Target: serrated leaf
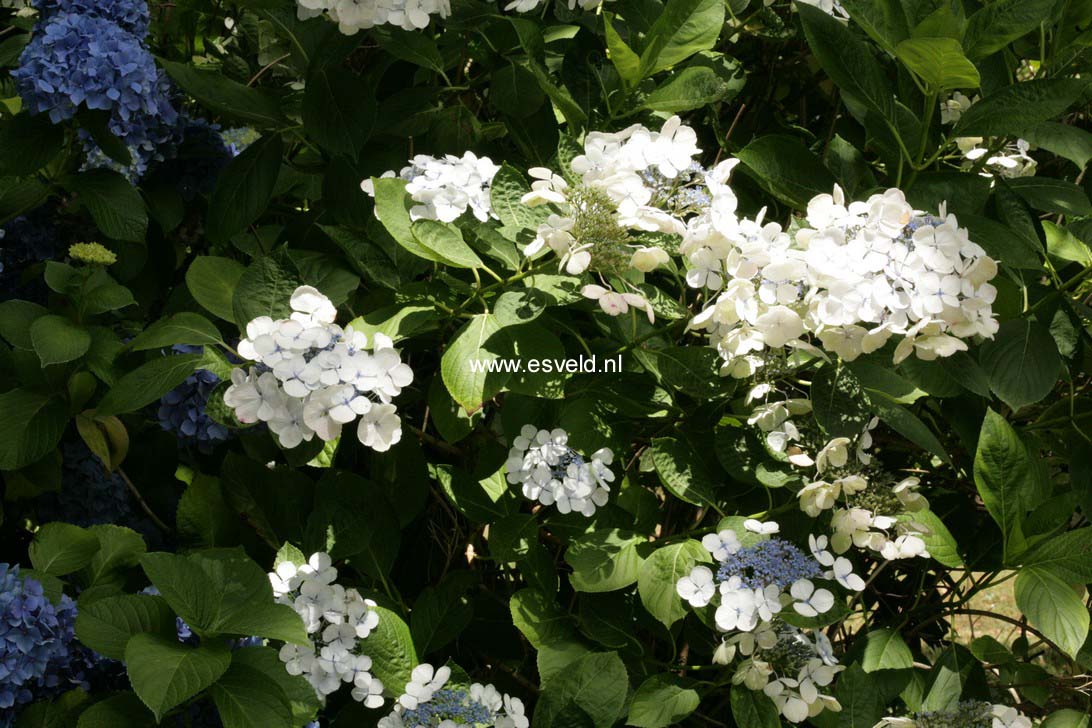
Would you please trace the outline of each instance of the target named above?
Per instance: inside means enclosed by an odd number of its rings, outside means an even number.
[[[197,647],[184,646],[175,638],[141,632],[130,639],[125,650],[125,660],[130,681],[134,690],[144,703],[155,715],[158,722],[171,709],[215,683],[227,670],[231,661],[231,651],[225,646],[215,642]]]

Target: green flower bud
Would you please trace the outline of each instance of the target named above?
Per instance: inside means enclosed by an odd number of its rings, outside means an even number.
[[[76,243],[69,247],[69,255],[73,260],[93,265],[109,266],[117,262],[117,255],[96,241],[88,243]]]

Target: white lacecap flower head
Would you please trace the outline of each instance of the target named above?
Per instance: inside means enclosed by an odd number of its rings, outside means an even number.
[[[611,469],[614,454],[607,448],[601,448],[588,457],[568,446],[568,433],[559,428],[552,431],[541,430],[532,425],[525,425],[513,440],[506,464],[508,482],[520,486],[525,497],[538,501],[544,505],[556,505],[561,513],[578,512],[587,516],[593,515],[597,507],[605,506],[615,474]]]
[[[304,285],[294,291],[289,302],[292,313],[288,319],[256,318],[246,326],[247,335],[239,344],[239,352],[254,363],[248,371],[234,369],[223,399],[242,423],[266,422],[283,447],[291,448],[317,437],[325,442],[339,439],[344,426],[360,418],[357,431],[359,441],[378,451],[385,451],[401,439],[401,421],[391,400],[413,381],[413,374],[387,336],[377,333],[372,338],[351,328],[343,329],[335,323],[336,309],[331,301],[316,288]]]

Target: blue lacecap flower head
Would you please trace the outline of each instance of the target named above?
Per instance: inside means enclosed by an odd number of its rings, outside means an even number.
[[[822,570],[816,561],[793,544],[780,538],[772,538],[741,549],[724,561],[718,569],[718,580],[725,581],[732,576],[739,576],[744,586],[751,588],[762,588],[772,584],[784,589],[800,579],[819,577]]]

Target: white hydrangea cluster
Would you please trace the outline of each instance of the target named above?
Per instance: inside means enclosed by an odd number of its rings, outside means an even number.
[[[508,483],[521,485],[524,496],[548,506],[555,504],[561,513],[578,512],[590,517],[598,507],[604,506],[608,500],[610,484],[616,477],[609,467],[613,461],[612,451],[604,447],[598,450],[587,460],[568,445],[568,433],[559,428],[550,431],[526,424],[513,442],[506,465]]]
[[[450,154],[440,158],[418,154],[396,175],[394,171],[383,173],[382,178],[398,177],[407,181],[406,191],[417,204],[410,209],[411,220],[427,219],[453,222],[469,209],[477,220],[485,222],[494,217],[491,205],[491,184],[500,167],[487,157],[479,157],[469,150],[461,158]],[[364,192],[374,197],[374,184],[369,178],[360,184]]]
[[[591,132],[585,136],[584,153],[572,159],[571,170],[581,183],[572,190],[563,177],[546,168],[533,168],[528,171],[534,179],[531,191],[521,199],[528,206],[552,205],[556,211],[538,229],[536,238],[524,252],[531,259],[548,247],[561,258],[561,267],[571,275],[578,275],[591,268],[601,275],[617,271],[596,270],[595,259],[624,260],[628,267],[642,273],[650,272],[669,262],[669,254],[660,246],[618,243],[615,250],[597,250],[604,242],[580,242],[573,233],[582,215],[594,215],[594,197],[583,191],[588,189],[600,191],[616,209],[615,222],[619,228],[637,231],[682,234],[686,228],[678,218],[653,203],[659,190],[692,174],[695,164],[692,158],[700,152],[695,131],[673,115],[657,132],[637,124],[615,133]],[[582,291],[585,296],[597,301],[606,313],[619,316],[633,308],[645,311],[652,322],[652,307],[633,285],[622,291],[615,291],[604,279],[603,284],[586,286]]]
[[[359,418],[356,435],[362,444],[382,453],[401,440],[401,421],[391,400],[413,381],[413,371],[404,363],[390,338],[378,333],[369,338],[364,333],[335,324],[336,310],[331,301],[312,286],[297,287],[289,301],[293,312],[289,318],[275,320],[265,315],[248,322],[245,338],[238,344],[239,355],[254,363],[248,370],[234,369],[223,399],[241,423],[265,422],[284,448],[293,448],[317,435],[323,442],[338,439],[343,426]]]
[[[520,699],[501,693],[492,685],[473,683],[467,687],[450,684],[451,669],[446,666],[435,668],[428,663],[419,665],[412,671],[410,680],[391,713],[378,721],[378,728],[430,728],[434,726],[453,728],[460,725],[477,726],[493,726],[497,728],[528,728],[529,720],[525,714],[525,707]]]
[[[295,609],[314,641],[311,646],[287,644],[280,649],[280,657],[290,675],[304,675],[322,700],[345,684],[352,684],[352,698],[370,708],[379,708],[383,703],[383,684],[371,675],[372,659],[362,652],[363,643],[380,622],[373,600],[364,599],[354,588],[347,589],[336,583],[337,572],[328,553],[314,553],[304,565],[282,560],[269,575],[276,600]]]
[[[451,13],[450,0],[297,0],[297,15],[301,21],[327,14],[337,24],[340,32],[346,35],[353,35],[363,30],[383,25],[393,25],[408,30],[420,30],[428,27],[432,14],[445,18]]]
[[[812,413],[811,401],[802,398],[768,399],[754,408],[747,422],[763,432],[766,446],[773,452],[784,454],[790,464],[807,472],[807,482],[797,493],[801,510],[814,519],[831,510],[832,535],[829,542],[835,553],[843,554],[853,547],[870,550],[889,560],[930,556],[923,537],[929,531],[926,527],[904,516],[927,509],[929,505],[927,498],[919,492],[920,479],[914,476],[902,478],[891,484],[884,484],[873,477],[873,456],[869,453],[873,440],[871,432],[878,426],[879,418],[873,418],[856,438],[836,437],[811,447],[792,417]],[[761,384],[750,390],[748,401],[771,396],[771,385]]]
[[[729,527],[703,537],[702,544],[716,562],[716,571],[705,565],[697,565],[676,583],[677,594],[696,609],[716,602],[714,620],[718,630],[728,634],[713,657],[720,664],[730,664],[738,653],[745,658],[737,667],[732,682],[765,692],[788,720],[797,724],[826,710],[841,710],[838,700],[818,690],[830,686],[840,668],[828,640],[819,630],[802,630],[786,623],[780,616],[787,608],[804,618],[814,618],[833,609],[836,596],[828,589],[817,585],[814,579],[833,581],[850,591],[861,591],[865,585],[862,578],[854,573],[852,563],[825,550],[826,538],[809,536],[810,555],[775,535],[781,530],[776,522],[762,522],[752,519],[744,521],[745,537]]]
[[[803,225],[791,236],[777,224],[735,217],[735,197],[725,183],[730,167],[721,164],[709,183],[714,200],[708,211],[690,220],[681,250],[689,262],[688,283],[718,294],[691,324],[708,332],[711,344],[724,358],[723,372],[738,377],[749,376],[766,363],[764,353],[784,347],[808,349],[820,354],[804,337],[813,334],[827,350],[849,361],[880,348],[893,336],[901,336],[893,358],[897,364],[913,353],[926,361],[968,349],[964,337],[993,336],[999,327],[991,309],[997,290],[989,283],[999,267],[942,206],[939,217],[916,212],[897,188],[847,205],[841,188],[811,199]]]

